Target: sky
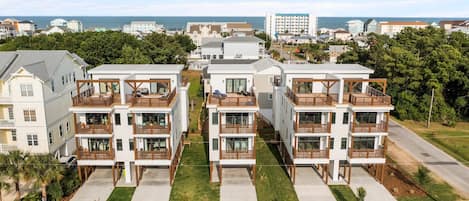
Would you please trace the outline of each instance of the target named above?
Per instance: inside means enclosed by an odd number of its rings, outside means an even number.
[[[312,13],[313,15],[325,17],[469,17],[469,0],[276,0],[272,1],[264,0],[0,0],[0,16],[265,16],[267,12],[302,13]]]

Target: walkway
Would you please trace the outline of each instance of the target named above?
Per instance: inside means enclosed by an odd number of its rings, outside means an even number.
[[[407,152],[416,159],[424,164],[425,168],[426,167],[467,197],[469,198],[469,168],[459,162],[455,159],[420,137],[412,131],[400,125],[393,121],[390,121],[389,126],[389,139],[397,144],[396,145]]]
[[[170,197],[171,187],[169,181],[169,168],[147,168],[144,172],[141,180],[139,185],[136,189],[131,200],[136,201],[168,201]]]
[[[349,187],[354,191],[355,195],[357,195],[357,188],[361,187],[365,188],[366,192],[366,194],[365,201],[396,201],[396,200],[388,190],[371,176],[370,174],[366,172],[363,168],[359,167],[353,167],[351,171],[352,173]]]
[[[222,184],[220,188],[220,201],[240,201],[238,200],[247,201],[257,201],[257,196],[256,192],[255,187],[252,183],[247,168],[226,168],[224,167],[222,171]]]
[[[299,201],[309,201],[313,200],[328,201],[334,201],[336,200],[329,188],[324,182],[321,178],[312,167],[296,167],[296,179],[294,187],[298,197]]]
[[[96,168],[94,172],[90,176],[86,182],[83,185],[77,192],[71,200],[72,201],[106,201],[112,192],[114,188],[112,178],[112,168]]]

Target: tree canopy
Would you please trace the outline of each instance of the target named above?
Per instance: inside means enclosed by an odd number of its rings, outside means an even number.
[[[105,32],[94,32],[70,33],[32,36],[34,37],[24,36],[9,40],[0,47],[0,51],[29,50],[66,50],[76,53],[86,61],[90,65],[95,66],[106,63],[110,64],[129,63],[127,64],[154,63],[177,63],[181,64],[186,63],[187,59],[186,55],[196,47],[188,36],[182,35],[177,35],[171,36],[164,34],[154,33],[140,39],[126,33],[111,31]]]
[[[428,115],[432,89],[436,90],[435,95],[432,115],[432,119],[450,123],[456,120],[469,118],[469,36],[460,32],[454,32],[448,35],[441,29],[430,27],[425,29],[418,29],[407,28],[393,38],[382,35],[373,34],[367,35],[369,48],[360,48],[354,45],[351,51],[345,53],[338,58],[338,63],[358,63],[375,70],[374,77],[383,77],[388,79],[388,93],[392,96],[395,107],[394,115],[401,119],[425,120]]]

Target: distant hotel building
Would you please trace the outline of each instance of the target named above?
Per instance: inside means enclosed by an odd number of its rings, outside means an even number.
[[[62,34],[66,32],[83,32],[83,25],[81,21],[76,20],[72,20],[68,21],[64,19],[58,18],[51,21],[50,22],[50,26],[46,29],[41,32],[41,33],[49,35],[50,34],[56,33],[60,33]]]
[[[352,34],[354,36],[356,36],[363,32],[364,28],[364,22],[360,20],[351,20],[347,22],[348,32]]]
[[[380,22],[378,27],[378,31],[376,31],[380,34],[387,35],[391,36],[391,37],[400,32],[404,29],[408,27],[417,29],[424,28],[430,25],[426,24],[428,23],[418,21],[412,22],[403,22],[395,21],[391,21],[389,22]]]
[[[154,21],[133,21],[129,24],[127,24],[123,26],[123,31],[124,33],[128,33],[134,35],[144,35],[149,34],[153,32],[162,32],[165,30],[164,29],[163,25],[159,24],[158,24]]]
[[[295,35],[305,35],[316,36],[317,28],[317,18],[311,14],[275,13],[270,13],[266,15],[265,24],[265,31],[272,39],[277,40],[279,34],[289,33]]]

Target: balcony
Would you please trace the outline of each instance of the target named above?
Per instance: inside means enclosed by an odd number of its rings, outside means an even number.
[[[223,159],[235,160],[250,159],[255,159],[255,151],[251,150],[243,151],[231,151],[223,150],[221,151],[220,152],[220,158]]]
[[[80,149],[76,152],[78,152],[78,160],[114,160],[115,155],[113,150],[101,151],[91,151]]]
[[[108,124],[109,125],[99,124],[91,124],[78,123],[76,126],[76,134],[112,134],[113,132],[112,125]]]
[[[388,124],[384,121],[379,122],[381,123],[362,123],[354,122],[351,127],[351,131],[354,133],[364,133],[383,132],[388,132]]]
[[[297,121],[294,121],[294,129],[296,133],[330,133],[331,127],[331,123],[322,124],[308,123],[297,123]]]
[[[293,92],[290,88],[287,88],[286,96],[296,105],[303,106],[331,106],[336,99],[337,101],[337,94],[330,94],[328,95],[324,93],[297,93]]]
[[[127,95],[126,97],[126,101],[133,107],[168,107],[171,103],[176,95],[176,90],[173,90],[172,92],[167,95],[156,95],[158,94],[152,95],[141,95],[143,94]]]
[[[73,106],[78,107],[76,106],[85,107],[107,107],[113,105],[111,104],[116,104],[120,103],[120,95],[118,94],[95,94],[94,92],[94,88],[93,88],[85,90],[78,95],[72,98]]]
[[[135,125],[134,123],[134,134],[170,134],[171,129],[171,125],[169,122],[169,124],[164,126],[156,125]]]
[[[225,96],[215,96],[212,94],[210,94],[209,99],[209,103],[211,104],[215,104],[219,106],[257,106],[257,104],[256,97],[252,95],[248,95],[246,96],[241,94],[237,94],[233,93],[235,94],[229,94]]]
[[[329,158],[329,149],[320,150],[320,149],[302,150],[295,149],[294,154],[294,158],[299,159],[310,159],[325,158]]]
[[[351,149],[353,148],[349,149],[349,157],[352,158],[384,158],[385,156],[385,152],[383,148],[375,149]]]
[[[255,121],[254,120],[254,124],[245,125],[237,124],[220,124],[220,133],[256,133],[257,131],[257,125]]]
[[[143,151],[136,151],[135,156],[135,160],[169,160],[171,159],[171,155],[169,151],[170,150],[156,151],[145,151],[141,150]]]
[[[391,104],[391,98],[390,96],[385,94],[385,90],[381,91],[369,86],[367,86],[365,92],[363,93],[358,93],[354,92],[350,93],[344,93],[344,102],[348,102],[355,106],[390,106]],[[354,89],[349,89],[350,92]],[[385,85],[382,86],[385,87]]]

